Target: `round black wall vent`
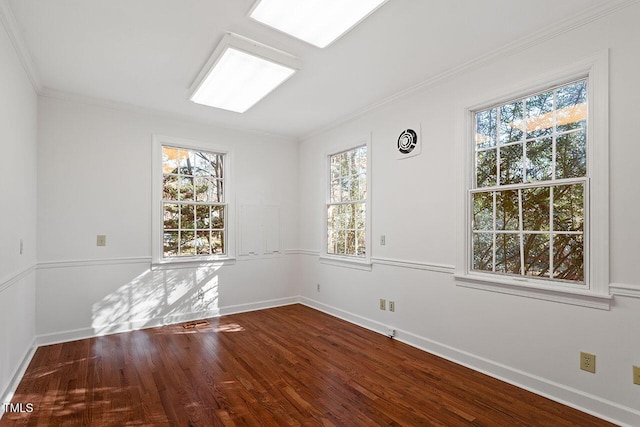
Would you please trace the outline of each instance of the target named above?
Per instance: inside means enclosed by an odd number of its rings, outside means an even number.
[[[397,145],[399,152],[403,154],[408,154],[412,152],[416,146],[417,142],[417,135],[415,131],[411,129],[407,129],[402,132],[398,138]]]

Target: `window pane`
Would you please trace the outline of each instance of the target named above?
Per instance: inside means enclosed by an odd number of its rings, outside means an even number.
[[[341,166],[340,160],[340,156],[334,155],[330,157],[330,176],[331,180],[336,180],[340,178]]]
[[[351,255],[356,255],[356,238],[355,231],[351,230],[350,230],[348,231],[347,232],[347,245],[346,254]]]
[[[536,138],[552,134],[554,122],[553,119],[553,92],[547,92],[527,98],[525,104],[527,112],[526,116],[527,120],[527,133],[526,138]]]
[[[186,229],[191,230],[195,228],[195,214],[193,205],[181,205],[180,213],[181,229]]]
[[[549,269],[550,254],[549,241],[549,234],[526,234],[524,237],[524,253],[525,275],[548,278],[550,274]]]
[[[477,152],[476,167],[476,180],[478,188],[494,186],[497,181],[497,157],[495,148],[494,149]]]
[[[554,187],[554,213],[553,217],[554,223],[554,230],[563,231],[582,231],[584,228],[584,188],[582,184],[567,185]]]
[[[195,193],[196,201],[203,202],[211,202],[215,201],[215,193],[216,189],[215,182],[208,178],[195,177]]]
[[[356,255],[361,256],[365,256],[366,254],[366,234],[364,230],[359,230],[356,232],[357,244],[357,251]]]
[[[179,200],[193,201],[194,193],[194,183],[192,177],[184,177],[180,179]]]
[[[362,174],[366,173],[367,155],[367,146],[363,146],[355,149],[355,159],[356,169],[358,173]]]
[[[225,229],[224,218],[224,206],[211,206],[211,229]]]
[[[171,229],[176,230],[179,228],[180,205],[174,204],[163,204],[163,209],[164,229],[167,230]]]
[[[192,231],[181,231],[180,236],[180,254],[188,256],[194,255],[196,254],[195,249],[195,233]]]
[[[496,145],[497,123],[497,114],[496,109],[491,109],[476,114],[476,146],[478,149],[492,147]]]
[[[564,235],[560,234],[554,236],[554,253],[553,257],[554,267],[554,278],[579,282],[584,282],[584,240],[582,235]]]
[[[523,217],[523,229],[526,231],[544,231],[549,230],[550,222],[550,187],[540,187],[538,188],[528,188],[522,189]]]
[[[489,233],[473,233],[473,270],[493,271],[493,234]]]
[[[516,144],[500,148],[500,184],[503,185],[517,183],[521,183],[523,180],[523,151],[522,144]]]
[[[208,153],[202,152],[194,152],[194,158],[195,162],[194,171],[194,175],[199,176],[211,176],[212,172],[212,162],[209,156],[213,156]]]
[[[493,230],[493,192],[486,192],[484,193],[475,193],[473,201],[474,216],[473,221],[473,230]]]
[[[211,249],[209,240],[210,236],[210,231],[198,231],[196,234],[196,253],[200,255],[206,255],[210,254]]]
[[[519,211],[518,190],[507,190],[507,191],[496,192],[496,230],[519,230]]]
[[[526,162],[527,168],[527,182],[550,180],[552,178],[553,162],[553,143],[552,138],[545,138],[528,142],[527,145]]]
[[[347,152],[345,152],[340,154],[341,174],[342,177],[347,176],[350,174],[349,167],[349,156]]]
[[[328,230],[332,230],[338,228],[339,220],[339,207],[334,205],[332,205],[327,207],[327,224]]]
[[[347,241],[346,234],[347,232],[344,230],[339,230],[341,231],[337,231],[337,237],[338,241],[337,248],[337,253],[340,254],[346,254],[346,239]]]
[[[211,222],[210,219],[210,206],[204,205],[199,205],[195,207],[196,215],[196,228],[200,230],[209,230]]]
[[[556,174],[558,179],[580,177],[586,176],[586,130],[582,130],[559,136],[557,140],[556,155]]]
[[[507,104],[500,107],[500,143],[503,144],[522,140],[523,136],[523,101],[518,101],[513,103]]]
[[[332,182],[331,180],[330,195],[330,200],[332,203],[336,203],[341,201],[341,189],[340,180],[333,180]]]
[[[194,175],[194,164],[195,158],[194,154],[190,150],[180,149],[179,152],[180,159],[179,160],[179,173],[183,175],[187,175],[191,176]]]
[[[366,219],[366,206],[364,203],[360,203],[355,205],[355,228],[359,230],[363,230],[365,229]]]
[[[557,103],[557,131],[560,132],[586,127],[587,113],[587,85],[585,80],[559,88],[556,95]]]
[[[367,186],[366,175],[362,174],[361,173],[358,177],[358,192],[356,198],[356,200],[366,200],[367,190]]]
[[[166,174],[171,173],[178,174],[178,166],[179,162],[178,161],[179,151],[177,148],[167,147],[162,147],[162,159],[163,173]]]
[[[337,252],[337,238],[336,233],[334,230],[330,229],[328,231],[328,238],[327,253],[332,254],[336,254]]]
[[[500,233],[496,235],[496,264],[495,271],[510,274],[519,274],[521,270],[520,255],[520,241],[519,234],[505,233]]]
[[[176,231],[169,232],[163,232],[163,251],[164,257],[176,256],[178,255],[178,251],[179,233]]]
[[[352,192],[352,180],[349,178],[342,178],[340,182],[341,190],[341,201],[348,201],[352,200],[351,196]]]
[[[339,226],[344,229],[351,228],[352,220],[352,209],[351,205],[341,205],[340,208],[341,221]]]
[[[178,200],[178,175],[163,175],[163,199],[168,200]]]
[[[211,254],[225,254],[224,243],[224,231],[211,231]]]
[[[215,162],[213,165],[213,174],[216,178],[223,179],[224,179],[224,163],[225,159],[223,154],[215,154]]]

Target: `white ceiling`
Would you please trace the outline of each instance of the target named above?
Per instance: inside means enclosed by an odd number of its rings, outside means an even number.
[[[327,48],[320,49],[282,34],[248,18],[248,13],[255,0],[8,0],[40,80],[43,93],[64,93],[158,110],[199,121],[296,137],[303,137],[333,124],[391,96],[527,37],[560,27],[622,1],[615,0],[390,0],[353,30]],[[190,85],[226,31],[237,33],[296,55],[303,62],[299,72],[246,113],[239,114],[193,104],[188,99]]]

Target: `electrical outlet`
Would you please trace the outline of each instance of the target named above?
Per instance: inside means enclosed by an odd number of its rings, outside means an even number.
[[[389,301],[389,311],[391,312],[395,312],[395,302],[393,301]]]
[[[97,246],[106,246],[106,235],[97,235]]]
[[[640,385],[640,366],[633,366],[633,380],[634,384],[639,385]]]
[[[380,238],[380,245],[385,245],[386,243],[386,239],[385,235],[381,235]]]
[[[386,310],[386,300],[384,299],[380,299],[380,310]]]
[[[320,285],[318,282],[317,287],[317,292],[320,292]]]
[[[592,354],[584,352],[580,352],[580,369],[592,373],[596,373],[596,356]]]

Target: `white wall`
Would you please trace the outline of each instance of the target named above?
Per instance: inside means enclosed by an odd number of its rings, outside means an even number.
[[[297,144],[292,140],[183,122],[131,110],[109,108],[74,100],[40,97],[38,151],[38,239],[37,330],[41,343],[203,317],[291,302],[297,293],[295,257],[285,255],[240,257],[236,263],[222,267],[150,270],[151,250],[151,165],[152,135],[156,134],[232,147],[233,152],[232,189],[237,203],[280,205],[282,249],[297,247]],[[97,234],[107,235],[107,246],[96,247]],[[199,288],[206,292],[203,301],[197,298]]]
[[[3,23],[0,18],[0,157],[2,165],[0,169],[0,284],[0,361],[0,403],[7,401],[7,393],[12,391],[14,377],[32,347],[35,336],[35,301],[36,221],[36,150],[37,96],[21,64]],[[20,239],[23,243],[23,251],[20,255]]]
[[[637,71],[640,67],[640,32],[636,29],[640,6],[637,2],[630,7],[519,52],[505,55],[461,73],[302,142],[300,150],[300,247],[310,252],[301,256],[302,299],[309,304],[382,332],[387,324],[396,328],[400,339],[599,415],[632,425],[640,425],[640,387],[632,383],[632,365],[640,365],[640,282],[637,263],[640,258],[640,228],[636,226],[640,202],[636,173],[640,150],[636,126],[640,93]],[[456,262],[457,198],[456,174],[462,163],[455,155],[455,142],[461,109],[480,99],[491,100],[508,88],[579,60],[610,48],[610,148],[611,282],[635,289],[636,297],[616,295],[609,311],[458,287],[451,273]],[[374,264],[371,272],[322,264],[311,251],[323,251],[322,211],[324,190],[316,178],[324,173],[324,148],[337,140],[355,140],[367,132],[372,134],[372,240],[370,248]],[[422,122],[423,155],[401,161],[395,160],[395,142],[402,129]],[[578,370],[579,351],[597,354],[597,371],[595,375]],[[375,258],[419,262],[421,269],[394,266],[375,263]],[[396,313],[378,310],[378,298],[396,301]],[[380,235],[386,235],[386,246],[379,245]]]

